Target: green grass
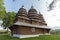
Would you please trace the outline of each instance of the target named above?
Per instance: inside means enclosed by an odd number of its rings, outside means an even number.
[[[8,32],[5,30],[0,30],[0,32]]]
[[[5,34],[0,34],[0,40],[60,40],[60,35],[45,35],[37,37],[30,38],[26,38],[22,39],[11,37],[9,35]]]

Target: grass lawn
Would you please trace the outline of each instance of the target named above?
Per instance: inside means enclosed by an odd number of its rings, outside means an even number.
[[[60,40],[60,35],[45,35],[37,37],[31,38],[26,38],[22,39],[11,37],[9,35],[5,34],[0,34],[0,40]]]
[[[0,32],[6,32],[6,30],[0,30]]]

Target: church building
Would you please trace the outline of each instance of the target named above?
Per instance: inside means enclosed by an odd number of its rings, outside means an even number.
[[[11,30],[11,36],[15,37],[22,38],[34,37],[42,35],[46,35],[49,34],[50,29],[47,25],[47,24],[44,19],[42,14],[40,12],[38,13],[36,9],[35,10],[34,6],[30,6],[32,7],[28,10],[28,13],[24,7],[23,5],[19,10],[15,17],[14,24],[8,28]]]

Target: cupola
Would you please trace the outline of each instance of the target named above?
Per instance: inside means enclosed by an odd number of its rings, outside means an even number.
[[[28,12],[28,17],[31,19],[38,19],[38,16],[37,11],[34,7],[33,5],[32,5]]]
[[[45,22],[45,21],[42,14],[39,12],[39,19],[41,22]]]
[[[17,14],[17,16],[20,16],[27,17],[27,15],[26,8],[25,10],[23,5],[19,10]]]

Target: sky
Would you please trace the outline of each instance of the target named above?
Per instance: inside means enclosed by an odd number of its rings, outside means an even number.
[[[1,19],[0,22],[0,30],[3,30],[3,27],[1,27],[2,21]]]
[[[38,13],[41,12],[41,15],[42,13],[45,20],[49,27],[51,27],[60,26],[60,1],[57,1],[56,5],[55,3],[56,7],[55,6],[54,10],[48,11],[47,12],[49,4],[54,0],[39,0],[41,1],[35,0],[17,0],[13,2],[12,0],[4,0],[4,7],[5,5],[6,12],[10,12],[15,11],[13,12],[18,12],[19,8],[21,8],[22,5],[24,5],[24,8],[28,11],[31,7],[32,4],[34,7],[38,12]]]

